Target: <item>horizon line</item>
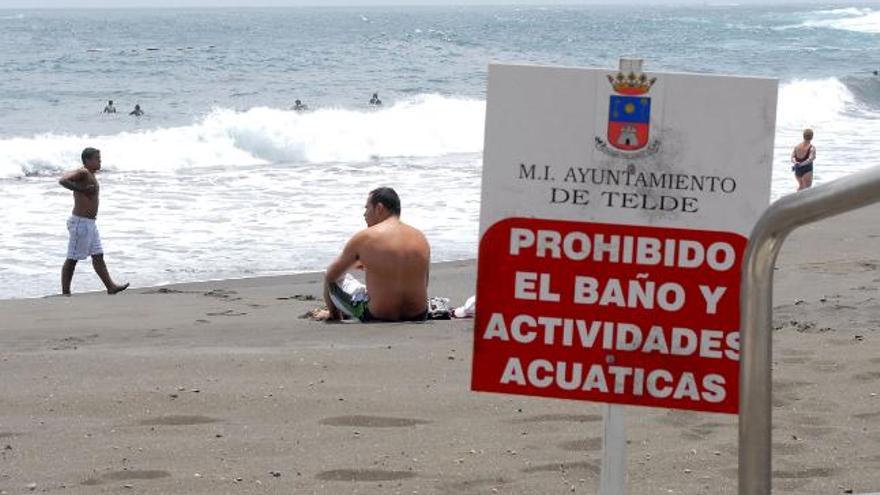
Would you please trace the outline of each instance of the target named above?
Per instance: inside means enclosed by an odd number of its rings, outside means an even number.
[[[217,9],[304,8],[372,8],[395,7],[413,8],[428,7],[476,7],[487,6],[502,7],[506,6],[544,8],[585,6],[594,7],[625,7],[629,6],[680,7],[715,7],[776,6],[783,4],[823,4],[823,0],[742,0],[736,1],[712,0],[682,0],[667,2],[659,2],[648,0],[635,0],[624,3],[607,0],[573,0],[548,3],[536,3],[532,0],[479,0],[475,2],[448,3],[441,0],[429,0],[423,3],[399,2],[361,4],[343,0],[338,3],[329,4],[325,1],[315,0],[307,0],[301,4],[280,5],[276,3],[231,5],[160,5],[150,4],[112,5],[38,6],[28,5],[16,6],[0,5],[0,10],[22,10],[26,11],[47,10],[118,10],[141,9],[157,10],[162,9]]]

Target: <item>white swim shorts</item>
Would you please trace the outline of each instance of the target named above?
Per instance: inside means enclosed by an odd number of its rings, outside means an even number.
[[[95,220],[93,219],[72,215],[67,221],[67,226],[69,233],[69,240],[67,254],[67,259],[83,260],[92,255],[103,253],[100,237]]]

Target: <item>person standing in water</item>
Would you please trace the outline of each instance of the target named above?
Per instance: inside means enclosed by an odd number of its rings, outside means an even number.
[[[80,157],[84,167],[65,173],[58,183],[73,192],[74,202],[72,214],[67,221],[69,236],[67,256],[63,266],[61,279],[63,295],[70,295],[70,286],[77,262],[91,256],[93,268],[105,286],[108,294],[115,294],[128,288],[128,283],[117,285],[110,276],[103,258],[103,251],[96,223],[99,204],[99,185],[95,175],[101,168],[100,150],[89,147],[84,149]]]
[[[813,136],[813,130],[808,128],[803,131],[803,141],[794,148],[791,155],[792,169],[798,183],[798,191],[811,187],[813,178],[813,165],[816,155],[816,149],[811,143]]]

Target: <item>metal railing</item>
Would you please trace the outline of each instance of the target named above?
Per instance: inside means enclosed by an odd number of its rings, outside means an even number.
[[[739,421],[739,495],[767,495],[771,494],[772,391],[771,387],[773,270],[777,256],[787,235],[797,227],[852,210],[880,201],[880,167],[875,167],[780,199],[771,205],[758,221],[751,234],[743,262],[741,290],[741,329],[742,347],[740,369]]]

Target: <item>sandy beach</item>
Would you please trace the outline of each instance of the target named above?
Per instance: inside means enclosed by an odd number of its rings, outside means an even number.
[[[601,445],[601,409],[599,404],[469,392],[473,320],[434,321],[423,324],[324,324],[300,317],[320,303],[319,273],[134,289],[113,297],[95,294],[0,302],[0,493],[173,493],[552,494],[597,492]],[[774,354],[774,492],[817,494],[880,492],[880,205],[800,229],[787,240],[776,270]],[[736,492],[737,426],[736,416],[628,407],[629,494],[732,494]],[[440,263],[432,269],[430,295],[448,297],[458,305],[475,291],[475,262]],[[95,276],[86,269],[78,277]]]

